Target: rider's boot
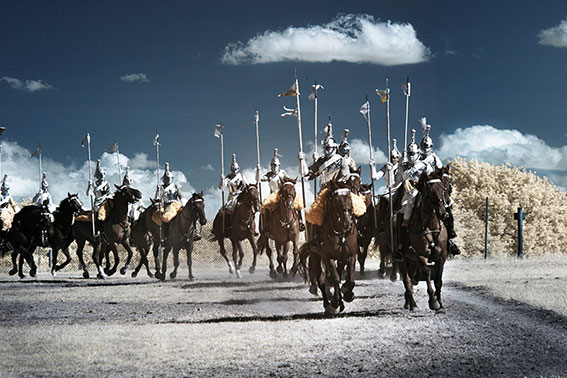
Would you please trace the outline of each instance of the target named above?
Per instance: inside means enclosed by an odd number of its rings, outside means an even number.
[[[461,252],[457,245],[454,243],[452,239],[449,239],[448,242],[448,253],[454,256],[461,254]]]
[[[202,239],[201,235],[199,234],[197,226],[198,221],[197,218],[194,222],[194,230],[195,230],[193,238],[194,241],[198,241]]]
[[[301,232],[306,230],[305,225],[302,218],[301,213],[300,211],[297,211],[297,213],[299,221],[299,231]]]
[[[447,212],[448,214],[447,218],[443,222],[447,229],[448,239],[453,239],[457,237],[457,235],[454,228],[454,220],[452,212],[450,208],[447,208]]]

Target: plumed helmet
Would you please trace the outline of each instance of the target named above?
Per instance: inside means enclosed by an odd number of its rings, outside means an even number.
[[[270,163],[270,167],[273,172],[277,172],[278,171],[280,166],[280,162],[279,157],[282,156],[278,154],[278,149],[276,148],[274,148],[274,153]]]
[[[323,147],[325,155],[325,156],[329,156],[335,153],[338,146],[332,135],[332,125],[330,121],[329,121],[327,125],[325,130],[326,132],[326,136],[323,142]]]
[[[232,157],[231,167],[230,168],[232,173],[235,174],[239,172],[240,170],[239,164],[237,163],[236,158],[236,154],[233,154]]]
[[[418,159],[419,161],[419,148],[417,144],[415,142],[415,136],[416,132],[414,128],[411,131],[411,141],[407,148],[408,156],[408,160],[413,163],[415,163]]]
[[[105,175],[105,170],[101,167],[100,163],[100,160],[101,159],[97,160],[96,168],[94,173],[94,177],[99,180],[100,180],[104,179]]]
[[[433,142],[429,134],[430,134],[430,130],[431,126],[426,123],[426,118],[424,117],[420,119],[420,122],[422,126],[423,133],[423,137],[420,144],[422,150],[425,154],[429,154],[432,151],[433,147]]]
[[[397,141],[396,139],[392,139],[392,147],[390,153],[390,158],[391,162],[395,164],[400,158],[401,156],[401,154],[397,147]],[[394,161],[395,159],[395,163]]]
[[[339,155],[346,156],[350,155],[350,145],[347,139],[348,137],[349,129],[344,129],[342,140],[338,148]]]
[[[124,178],[123,176],[122,186],[130,186],[131,182],[130,176],[129,173],[129,167],[127,166],[126,168]]]
[[[166,161],[164,169],[164,173],[162,177],[162,181],[165,185],[169,185],[173,180],[173,175],[170,170],[168,161],[167,163]]]
[[[46,176],[46,174],[47,173],[43,172],[41,184],[41,189],[45,191],[47,191],[47,190],[49,186]]]
[[[9,184],[7,182],[7,175],[4,175],[2,182],[1,188],[2,192],[7,192],[10,188]]]

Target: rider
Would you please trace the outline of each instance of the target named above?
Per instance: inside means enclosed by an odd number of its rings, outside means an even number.
[[[420,144],[421,148],[421,160],[430,166],[431,170],[440,169],[444,166],[441,160],[433,151],[433,142],[430,136],[430,132],[431,126],[426,123],[426,118],[424,117],[419,120],[424,134]],[[450,254],[457,255],[461,253],[461,252],[452,239],[456,238],[457,235],[454,229],[454,220],[452,212],[453,199],[450,197],[448,202],[446,205],[446,209],[448,216],[444,221],[444,225],[446,226],[448,235],[448,250]]]
[[[139,215],[144,209],[142,198],[133,203],[129,204],[128,216],[130,224],[131,224],[137,219]],[[132,181],[130,177],[129,171],[129,167],[127,166],[123,179],[122,183],[122,187],[130,187]]]
[[[237,204],[240,193],[247,187],[248,183],[243,174],[241,173],[240,168],[236,160],[236,154],[232,154],[232,158],[231,167],[230,166],[231,173],[225,177],[221,176],[220,188],[224,190],[228,186],[229,194],[227,200],[222,210],[225,215],[225,223],[227,230],[231,228],[230,216],[231,216]]]
[[[41,187],[37,194],[33,197],[32,202],[44,209],[43,211],[47,210],[48,213],[52,213],[55,209],[55,205],[53,203],[52,198],[48,190],[49,185],[46,176],[45,171],[42,176]],[[47,245],[47,231],[44,227],[40,227],[41,231],[40,239],[43,246]]]
[[[95,197],[94,204],[95,212],[98,212],[102,204],[106,199],[111,197],[110,187],[108,183],[105,178],[105,171],[100,165],[100,160],[97,160],[97,163],[94,175],[96,179],[94,187],[94,193]]]
[[[374,161],[370,162],[372,173],[372,180],[380,180],[383,176],[387,186],[391,186],[393,196],[396,193],[402,182],[402,174],[399,162],[401,155],[397,147],[397,140],[392,138],[392,147],[390,151],[390,162],[386,163],[380,170],[376,171]],[[378,213],[383,215],[378,220],[377,233],[384,232],[385,221],[389,200],[389,196],[383,195],[380,196]]]
[[[342,140],[338,148],[338,153],[342,156],[344,161],[347,165],[349,168],[351,173],[356,171],[356,164],[354,160],[350,155],[351,151],[350,145],[347,139],[349,131],[349,129],[344,129],[343,134]]]
[[[7,182],[7,175],[5,175],[2,181],[0,188],[0,248],[3,251],[10,249],[7,242],[5,238],[9,229],[10,228],[15,214],[19,209],[18,205],[15,202],[12,197],[9,193],[10,186]]]
[[[270,163],[270,171],[265,174],[260,180],[269,183],[270,193],[272,194],[279,190],[280,186],[285,182],[285,179],[290,179],[284,169],[280,169],[280,164],[279,157],[282,156],[278,154],[278,149],[274,147],[274,154]],[[300,231],[304,231],[305,227],[300,213],[298,211],[299,227]],[[268,231],[267,227],[269,223],[266,219],[269,215],[269,211],[266,211],[265,215],[264,224],[264,231]],[[267,197],[265,201],[269,199]]]
[[[412,129],[411,141],[407,148],[408,160],[402,167],[403,190],[404,190],[400,212],[403,216],[403,221],[398,233],[399,244],[397,250],[395,247],[392,257],[393,260],[399,261],[403,260],[402,251],[407,242],[407,235],[409,223],[413,210],[418,191],[415,186],[424,170],[428,174],[432,172],[431,167],[419,159],[419,148],[415,141],[415,130]]]

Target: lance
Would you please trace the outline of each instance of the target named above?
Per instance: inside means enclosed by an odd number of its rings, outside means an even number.
[[[117,142],[116,145],[116,154],[117,162],[119,177],[119,184],[121,184],[122,180],[121,170],[119,156],[119,148]]]
[[[298,127],[299,149],[298,159],[299,161],[299,171],[301,179],[302,195],[303,203],[304,205],[301,214],[304,222],[305,220],[305,216],[304,211],[305,213],[306,199],[305,193],[304,174],[307,172],[304,172],[304,165],[305,167],[303,148],[302,140],[301,117],[299,96],[300,94],[299,90],[299,86],[297,78],[295,79],[296,95],[296,99],[297,119]]]
[[[0,141],[0,177],[4,177],[2,175],[2,145]],[[1,126],[0,127],[0,135],[1,137],[3,133],[6,129],[5,127]]]
[[[159,182],[160,178],[160,171],[159,166],[160,168],[159,157],[159,145],[160,147],[158,130],[156,129],[155,135],[153,139],[153,143],[156,149],[156,181],[157,185],[158,205],[159,223],[158,221],[159,238],[158,257],[158,261],[160,261],[162,256],[163,231],[162,224],[162,216],[163,202],[162,187]]]
[[[409,80],[409,76],[408,75],[406,82],[407,83],[402,83],[402,89],[406,97],[405,118],[404,142],[404,151],[403,153],[404,155],[402,160],[406,160],[407,154],[407,137],[408,119],[409,103],[409,99],[411,91],[411,84]]]
[[[388,177],[389,179],[387,183],[388,187],[388,193],[390,206],[389,207],[390,222],[389,226],[390,230],[390,235],[391,249],[395,248],[393,230],[393,214],[392,193],[392,189],[393,179],[392,175],[391,154],[390,155],[391,148],[390,124],[389,109],[389,95],[390,91],[388,87],[388,79],[386,79],[386,112],[387,134],[387,140],[388,166]]]
[[[93,195],[94,189],[91,187],[93,186],[92,179],[91,158],[90,135],[88,132],[82,142],[83,148],[85,143],[87,144],[88,162],[89,182],[87,190],[87,195],[89,195],[91,204],[91,221],[93,237],[96,237],[95,222],[95,216],[94,199]]]
[[[257,109],[255,111],[255,119],[254,119],[256,134],[256,141],[257,157],[256,178],[256,182],[258,186],[260,198],[260,202],[262,202],[262,193],[260,181],[262,172],[261,167],[260,157],[259,138],[259,130],[258,126],[259,122],[259,113]]]
[[[38,144],[38,148],[36,150],[31,156],[32,158],[36,156],[38,156],[39,164],[38,169],[39,167],[39,187],[41,190],[42,172],[43,174],[42,168],[42,164],[41,149],[40,144]]]
[[[375,190],[373,174],[373,150],[371,129],[370,116],[370,104],[366,95],[366,101],[364,105],[364,112],[360,111],[365,117],[367,121],[369,148],[370,176],[371,180],[372,196],[371,201],[373,209],[374,217],[374,224],[377,224],[377,218],[375,202]]]
[[[220,144],[221,166],[221,181],[220,186],[221,192],[222,208],[221,206],[222,212],[222,231],[224,235],[225,229],[225,212],[224,208],[225,204],[224,179],[225,181],[224,174],[224,151],[223,130],[222,132],[223,126],[222,122],[219,124],[215,125],[215,129],[214,136],[220,139]]]
[[[313,163],[317,162],[318,156],[318,150],[317,152],[318,144],[318,130],[317,126],[318,116],[318,100],[317,91],[319,88],[324,89],[324,87],[316,82],[312,87],[312,93],[310,96],[314,101],[314,142]],[[314,194],[318,193],[317,192],[317,180],[315,177],[313,181],[314,183]]]

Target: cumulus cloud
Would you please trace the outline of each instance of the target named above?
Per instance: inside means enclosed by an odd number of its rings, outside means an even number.
[[[210,164],[204,165],[206,166],[201,166],[201,169],[209,171],[214,171],[215,169],[212,165],[212,164],[208,163]]]
[[[367,63],[388,66],[419,63],[428,60],[431,55],[430,51],[417,37],[414,27],[408,23],[382,22],[369,15],[355,15],[350,14],[339,16],[327,24],[302,27],[290,26],[282,31],[267,31],[252,38],[245,43],[240,42],[228,44],[225,48],[221,61],[226,64],[252,64],[291,61],[320,62],[342,61],[354,63]]]
[[[128,82],[149,82],[149,80],[146,75],[147,74],[141,73],[134,73],[130,74],[124,75],[119,78],[123,81]]]
[[[552,46],[557,47],[567,47],[567,18],[562,20],[560,24],[554,27],[547,29],[542,30],[538,35],[539,40],[538,43],[544,45]]]
[[[22,81],[16,78],[8,77],[2,77],[0,80],[8,84],[9,87],[13,89],[31,93],[46,90],[55,89],[51,85],[44,81],[40,79],[36,80],[28,80]]]

